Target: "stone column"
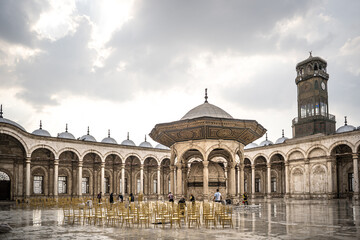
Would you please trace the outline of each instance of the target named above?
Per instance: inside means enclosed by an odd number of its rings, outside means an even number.
[[[183,195],[182,188],[182,171],[181,164],[178,164],[177,167],[177,176],[176,174],[177,180],[176,189],[177,189],[176,191],[178,199],[180,199],[181,195]]]
[[[287,160],[285,163],[285,194],[287,197],[290,193],[289,178],[289,163]]]
[[[103,196],[105,192],[104,186],[105,170],[105,164],[103,161],[101,164],[101,169],[100,184],[100,193],[101,191]]]
[[[310,161],[307,157],[304,162],[305,164],[305,177],[304,175],[305,179],[305,189],[304,187],[305,193],[305,198],[308,199],[310,198],[310,174],[309,165]]]
[[[173,193],[175,192],[174,185],[174,165],[170,165],[170,187],[169,191]],[[167,184],[167,181],[166,182]]]
[[[78,163],[78,196],[81,197],[82,195],[82,171],[83,163],[84,162],[80,161]]]
[[[121,180],[122,178],[121,186],[122,192],[121,192],[123,196],[125,193],[125,163],[122,163],[121,166]]]
[[[229,174],[230,172],[229,180],[230,190],[229,194],[231,198],[235,197],[236,182],[235,173],[235,166],[230,166],[230,169]]]
[[[254,193],[255,195],[255,165],[252,165],[251,168],[252,172],[251,176],[252,182],[251,187],[252,185],[252,198],[256,197],[255,196]]]
[[[204,201],[207,201],[208,199],[208,179],[209,181],[208,176],[208,166],[209,162],[207,161],[203,161],[203,191]]]
[[[160,186],[161,179],[160,181],[161,175],[160,174],[161,166],[158,166],[157,171],[157,193],[159,197],[160,193],[160,189],[161,190],[160,188],[161,184]]]
[[[54,197],[57,197],[58,195],[58,173],[59,159],[55,159],[54,162]]]
[[[240,194],[243,195],[246,190],[245,188],[244,190],[244,164],[240,164]]]
[[[144,188],[143,184],[144,180],[144,173],[143,175],[144,169],[143,171],[144,166],[145,165],[141,164],[140,169],[140,191],[143,195],[144,194],[144,190],[143,192]]]
[[[359,201],[359,173],[358,168],[358,156],[357,154],[353,154],[353,163],[354,177],[354,181],[353,192],[354,190],[353,200],[358,201]]]
[[[267,190],[267,198],[271,198],[271,165],[269,162],[267,165],[267,183],[268,181]]]
[[[333,174],[332,167],[334,160],[335,159],[331,156],[327,158],[327,162],[328,176],[328,196],[329,198],[333,198],[333,191],[334,193],[333,184]]]
[[[26,185],[25,194],[27,198],[30,197],[30,190],[31,182],[30,184],[31,178],[31,158],[29,157],[30,158],[26,158]]]
[[[240,196],[241,196],[240,189],[241,184],[241,180],[240,175],[241,175],[240,166],[238,166],[237,169],[237,195]]]

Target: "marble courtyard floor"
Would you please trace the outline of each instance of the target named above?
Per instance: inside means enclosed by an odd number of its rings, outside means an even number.
[[[354,206],[346,200],[318,201],[297,201],[285,202],[281,200],[273,200],[269,202],[258,202],[254,207],[234,206],[233,222],[234,228],[213,227],[208,229],[203,226],[189,229],[186,225],[181,228],[171,228],[168,224],[165,228],[150,226],[150,228],[109,226],[105,225],[74,224],[64,223],[63,211],[57,208],[47,209],[17,209],[14,205],[0,204],[0,223],[8,223],[13,229],[10,233],[0,234],[0,239],[200,239],[204,240],[209,239],[360,239],[360,206]]]

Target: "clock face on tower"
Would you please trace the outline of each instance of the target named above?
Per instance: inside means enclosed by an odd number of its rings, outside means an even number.
[[[324,84],[326,83],[322,82],[321,85],[322,90],[325,90],[326,85]]]

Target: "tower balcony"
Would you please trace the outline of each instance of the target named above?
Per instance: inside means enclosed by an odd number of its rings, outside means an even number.
[[[292,125],[294,125],[300,122],[317,120],[329,120],[335,122],[335,116],[331,114],[326,115],[328,116],[320,115],[318,115],[310,116],[302,118],[295,117],[292,121]]]

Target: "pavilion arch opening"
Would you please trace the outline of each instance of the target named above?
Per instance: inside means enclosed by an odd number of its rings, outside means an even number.
[[[32,194],[37,195],[41,195],[48,196],[54,194],[53,190],[53,186],[54,182],[49,179],[50,170],[53,169],[55,157],[53,152],[46,148],[37,148],[32,152],[31,157],[31,172]]]
[[[0,133],[0,168],[1,174],[0,179],[0,200],[12,200],[18,197],[23,195],[24,190],[22,185],[15,184],[16,180],[16,176],[20,175],[16,173],[23,173],[25,168],[26,151],[24,147],[21,142],[12,136],[6,134]],[[15,175],[14,179],[10,178]]]
[[[265,157],[261,156],[259,156],[254,160],[255,176],[255,180],[254,182],[255,186],[254,192],[255,196],[253,197],[264,197],[266,193],[267,179],[266,181],[267,171],[267,163]]]
[[[332,149],[331,154],[332,158],[336,161],[334,165],[336,174],[335,175],[335,179],[333,181],[335,192],[335,197],[340,198],[349,198],[353,196],[354,188],[354,173],[352,153],[352,149],[348,145],[344,144],[339,144]]]

